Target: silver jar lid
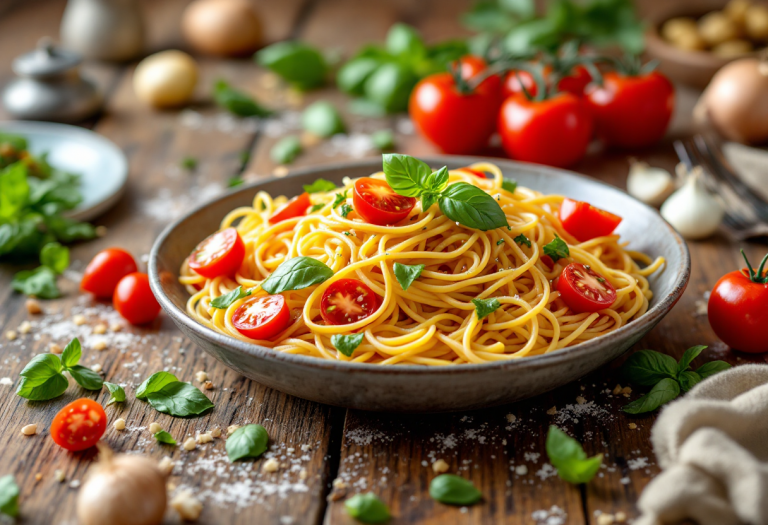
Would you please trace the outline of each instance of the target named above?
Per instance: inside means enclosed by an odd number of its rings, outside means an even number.
[[[82,59],[78,54],[64,49],[55,45],[49,37],[43,37],[38,43],[37,48],[15,58],[12,64],[12,68],[15,73],[21,77],[34,78],[45,78],[63,74],[79,65]]]

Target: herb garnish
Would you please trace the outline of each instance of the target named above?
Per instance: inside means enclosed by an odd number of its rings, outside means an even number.
[[[269,438],[266,430],[261,425],[255,424],[249,424],[239,428],[228,437],[226,441],[226,449],[229,459],[233,462],[243,458],[255,458],[260,456],[266,451]]]
[[[503,189],[511,193],[515,192],[518,184],[515,180],[507,178],[503,178],[502,185],[502,189]]]
[[[213,97],[216,104],[234,115],[241,117],[266,117],[272,114],[272,111],[262,106],[249,95],[233,88],[225,80],[219,80],[215,82],[213,90]]]
[[[319,137],[326,138],[339,133],[344,133],[346,127],[335,107],[331,103],[324,101],[319,101],[312,104],[304,110],[302,117],[302,123],[304,130],[313,134]]]
[[[327,192],[331,191],[336,189],[336,185],[332,182],[329,181],[322,178],[319,178],[312,183],[308,185],[303,185],[304,191],[310,194],[316,193]]]
[[[254,57],[259,64],[269,69],[298,88],[306,90],[320,86],[324,83],[329,68],[323,54],[315,48],[304,43],[293,41],[284,41],[267,46],[256,53]]]
[[[107,402],[107,406],[114,403],[119,402],[125,402],[126,396],[124,389],[119,385],[105,381],[103,384],[106,386],[111,395]]]
[[[179,381],[174,375],[167,372],[162,371],[154,374],[143,382],[136,391],[136,398],[148,401],[157,411],[177,417],[186,417],[200,414],[214,407],[214,403],[197,388],[190,384]]]
[[[432,498],[442,503],[461,506],[474,504],[482,499],[482,494],[475,486],[472,482],[454,474],[441,474],[433,479],[430,484],[429,493]]]
[[[557,470],[560,478],[572,484],[579,484],[586,483],[592,479],[598,471],[602,463],[602,453],[588,459],[580,443],[555,426],[551,424],[546,441],[546,451],[551,463]]]
[[[348,214],[354,210],[354,208],[350,205],[349,205],[345,203],[341,205],[340,209],[340,213],[342,217],[347,218]]]
[[[237,288],[223,295],[214,298],[210,303],[211,307],[218,309],[226,309],[238,300],[251,295],[252,290],[243,288],[242,286],[238,286]]]
[[[282,138],[274,144],[270,151],[270,156],[273,161],[278,164],[290,164],[302,151],[301,143],[298,137],[292,136],[287,136]]]
[[[332,277],[334,273],[332,269],[322,262],[307,256],[300,256],[288,260],[282,263],[266,280],[262,282],[261,287],[270,294],[275,294],[291,290],[297,290],[321,283]]]
[[[513,239],[517,244],[525,245],[530,248],[532,247],[532,243],[531,242],[525,235],[521,233]]]
[[[65,348],[61,356],[49,353],[38,354],[28,363],[20,373],[21,379],[16,391],[17,395],[30,400],[39,401],[49,400],[59,396],[67,389],[69,383],[63,372],[67,370],[79,385],[88,390],[100,390],[103,384],[101,376],[89,368],[77,364],[80,359],[82,352],[79,340],[75,337]]]
[[[556,235],[555,239],[543,247],[543,252],[551,258],[553,262],[557,262],[559,260],[570,256],[568,245],[560,237]]]
[[[355,350],[362,342],[364,338],[364,333],[360,333],[349,335],[344,335],[336,334],[331,337],[331,343],[337,350],[347,357],[351,357]]]
[[[419,278],[425,267],[425,264],[411,265],[407,265],[395,262],[393,266],[394,275],[401,286],[403,290],[407,290],[414,281]]]
[[[332,208],[334,209],[340,205],[346,202],[347,198],[347,193],[349,193],[345,190],[346,191],[335,194],[334,198],[334,202],[332,204]]]
[[[19,489],[15,482],[14,477],[10,474],[0,478],[0,514],[4,514],[12,518],[18,516],[19,511],[18,506]]]
[[[345,501],[344,506],[349,516],[363,523],[370,524],[374,524],[385,523],[391,519],[388,507],[374,493],[370,492],[365,494],[357,494]]]
[[[481,320],[489,315],[499,308],[501,304],[497,298],[490,298],[488,299],[472,299],[471,302],[475,305],[477,314],[478,320]]]
[[[175,445],[177,444],[176,440],[166,431],[162,430],[154,434],[154,438],[159,442],[164,444]]]

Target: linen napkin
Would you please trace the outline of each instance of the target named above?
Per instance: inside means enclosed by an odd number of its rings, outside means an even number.
[[[701,382],[683,397],[664,408],[652,430],[651,440],[662,471],[645,489],[638,503],[642,516],[635,521],[635,525],[656,525],[677,523],[684,519],[693,519],[701,525],[768,525],[768,365],[743,365],[717,374]]]

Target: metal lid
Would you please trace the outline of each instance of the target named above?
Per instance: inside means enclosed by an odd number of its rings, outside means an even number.
[[[39,41],[36,49],[19,56],[13,61],[12,68],[15,73],[20,76],[33,78],[48,77],[61,74],[77,66],[82,60],[78,54],[56,46],[50,38],[44,37]]]

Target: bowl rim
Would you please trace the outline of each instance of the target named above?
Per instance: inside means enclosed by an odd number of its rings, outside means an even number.
[[[691,261],[688,246],[680,234],[660,216],[658,211],[626,194],[628,198],[632,199],[658,217],[671,233],[681,251],[681,268],[675,269],[677,273],[672,291],[642,316],[612,332],[578,344],[545,354],[516,359],[478,364],[463,364],[458,366],[422,367],[407,365],[395,365],[383,366],[375,364],[327,360],[309,356],[277,352],[270,348],[242,341],[204,326],[189,316],[186,311],[176,306],[163,290],[158,269],[158,254],[161,247],[178,226],[192,216],[212,205],[239,193],[247,192],[267,183],[330,171],[360,167],[374,167],[380,160],[372,158],[358,160],[324,164],[299,168],[282,177],[273,176],[250,183],[196,207],[168,225],[155,240],[149,255],[148,270],[151,289],[163,309],[177,324],[181,324],[202,338],[245,356],[285,363],[301,367],[348,372],[369,373],[389,375],[450,375],[458,373],[477,373],[494,370],[542,368],[569,361],[578,355],[603,351],[604,345],[611,340],[625,340],[640,332],[649,325],[653,327],[669,312],[685,291],[690,277]],[[473,156],[430,155],[418,157],[432,166],[450,161],[467,165],[477,162],[493,162],[503,168],[519,166],[526,170],[568,176],[618,192],[622,190],[599,180],[563,169],[512,160]]]

